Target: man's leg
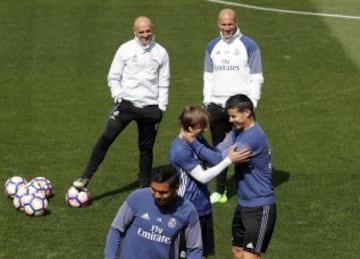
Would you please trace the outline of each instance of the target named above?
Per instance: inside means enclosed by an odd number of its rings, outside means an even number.
[[[201,227],[203,246],[203,257],[201,258],[205,259],[215,254],[215,244],[214,231],[213,220],[213,216],[212,214],[204,216],[200,217],[199,218]]]
[[[127,126],[130,121],[126,113],[122,111],[120,112],[122,104],[117,104],[114,108],[107,121],[103,132],[94,147],[87,165],[83,174],[80,178],[74,181],[73,185],[78,188],[84,188],[88,184],[90,180],[93,176],[104,159],[107,152],[109,148],[121,131]]]
[[[228,130],[228,126],[229,122],[225,119],[222,120],[215,120],[211,122],[211,127],[210,125],[213,145],[215,146],[221,142],[225,137],[227,132],[228,132],[232,129]],[[216,192],[221,193],[219,194],[224,194],[225,190],[226,190],[227,176],[227,169],[225,169],[222,173],[217,176],[216,181]]]
[[[228,115],[226,110],[220,106],[213,104],[209,104],[208,110],[211,116],[210,127],[211,134],[212,140],[213,145],[215,146],[222,141],[225,137],[227,132],[228,132],[232,129],[232,125],[229,121]],[[225,194],[226,187],[227,181],[227,168],[222,173],[217,176],[216,181],[216,193],[212,194],[211,201],[212,203],[219,202],[227,202],[226,194],[223,200],[221,200],[221,195]]]
[[[276,204],[268,205],[251,208],[238,206],[234,214],[232,229],[232,238],[233,236],[232,246],[233,258],[252,259],[256,259],[260,258],[261,253],[265,253],[269,244],[272,235],[276,220]]]
[[[159,125],[161,121],[162,117],[162,111],[156,106],[149,106],[138,110],[139,116],[137,120],[136,118],[138,129],[138,143],[140,155],[139,163],[140,175],[140,187],[146,187],[150,186],[152,165],[153,163],[153,149]]]
[[[260,259],[260,255],[248,252],[243,250],[243,248],[235,246],[234,247],[233,245],[232,250],[233,259]]]

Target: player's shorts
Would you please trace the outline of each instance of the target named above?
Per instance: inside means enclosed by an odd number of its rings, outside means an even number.
[[[267,205],[260,207],[248,208],[250,207],[242,207],[238,205],[235,211],[233,216],[232,231],[232,245],[243,248],[246,251],[257,254],[265,253],[270,241],[272,235],[276,220],[276,203],[271,205]]]
[[[214,255],[215,253],[214,237],[213,224],[213,218],[212,214],[200,217],[199,218],[199,219],[201,227],[203,246],[203,256],[206,257],[210,255]],[[180,243],[179,247],[180,251],[179,252],[180,258],[186,258],[186,244],[185,237],[184,233],[180,233]]]

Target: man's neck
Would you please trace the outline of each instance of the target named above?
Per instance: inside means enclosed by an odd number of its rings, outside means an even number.
[[[255,120],[253,119],[248,119],[250,120],[246,122],[244,127],[244,131],[245,130],[249,129],[255,125]]]

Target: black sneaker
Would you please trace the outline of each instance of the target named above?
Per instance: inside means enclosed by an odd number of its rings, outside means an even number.
[[[79,178],[73,182],[73,186],[77,188],[77,189],[81,189],[84,188],[89,184],[90,180],[89,178]]]

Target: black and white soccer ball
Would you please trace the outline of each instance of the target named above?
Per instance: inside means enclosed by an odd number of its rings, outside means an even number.
[[[90,193],[88,189],[87,188],[77,189],[76,187],[72,186],[67,190],[67,191],[65,195],[66,202],[68,206],[73,207],[84,207],[88,205],[90,201]]]

